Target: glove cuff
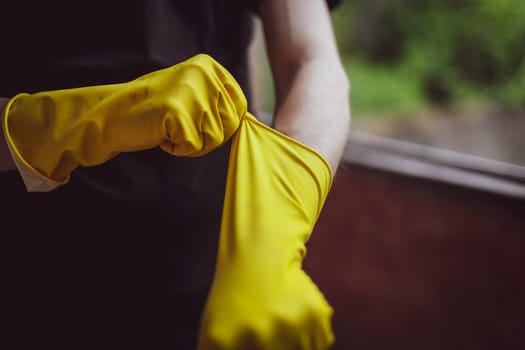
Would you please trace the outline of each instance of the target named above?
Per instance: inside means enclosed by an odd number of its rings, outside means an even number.
[[[28,96],[28,93],[21,93],[12,98],[11,98],[1,115],[2,122],[2,126],[7,146],[20,175],[28,192],[48,192],[53,190],[63,184],[63,183],[55,181],[45,176],[32,167],[28,162],[23,159],[14,143],[9,131],[8,124],[9,112],[12,105],[19,97]]]

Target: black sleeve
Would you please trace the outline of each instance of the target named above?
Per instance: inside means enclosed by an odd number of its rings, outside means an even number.
[[[247,0],[248,5],[253,13],[258,13],[258,8],[261,1],[264,1],[262,0]],[[330,9],[333,9],[337,6],[343,1],[341,0],[326,0],[327,3]]]

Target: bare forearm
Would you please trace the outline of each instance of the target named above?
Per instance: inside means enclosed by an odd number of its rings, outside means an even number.
[[[328,60],[313,60],[301,64],[293,78],[287,94],[279,106],[274,121],[274,128],[303,143],[313,148],[326,158],[335,172],[342,154],[348,133],[350,121],[349,98],[348,99],[349,84],[344,72],[336,66],[330,67]]]
[[[325,0],[266,0],[261,3],[260,11],[263,21],[268,52],[276,89],[277,105],[273,126],[278,130],[320,152],[328,161],[335,172],[345,144],[350,122],[349,91],[349,83],[340,60]]]
[[[0,172],[2,172],[16,169],[15,163],[14,163],[8,148],[4,135],[3,131],[3,127],[0,127]],[[3,125],[3,115],[4,109],[9,99],[0,97],[0,120]]]

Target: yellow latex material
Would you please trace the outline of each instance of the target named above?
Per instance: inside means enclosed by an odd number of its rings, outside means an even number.
[[[330,324],[332,310],[316,286],[300,267],[306,251],[305,244],[312,231],[331,185],[332,174],[328,163],[314,151],[266,126],[247,113],[234,137],[230,157],[217,263],[214,281],[202,318],[198,350],[229,349],[271,350],[310,349],[327,349],[334,340]]]
[[[67,182],[72,171],[78,166],[91,166],[100,164],[120,153],[147,149],[159,146],[168,153],[179,156],[200,156],[223,144],[235,132],[246,109],[246,99],[239,85],[226,70],[209,56],[201,54],[172,67],[154,72],[127,83],[87,87],[36,93],[32,95],[20,94],[11,100],[6,108],[3,127],[15,161],[45,181],[59,185]]]

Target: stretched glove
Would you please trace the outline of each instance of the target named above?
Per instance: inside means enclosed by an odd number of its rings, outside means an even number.
[[[19,94],[10,101],[5,110],[3,127],[10,150],[28,190],[50,190],[69,181],[70,173],[78,166],[91,166],[103,163],[119,153],[149,149],[160,146],[164,151],[177,156],[197,157],[209,152],[227,141],[238,127],[240,119],[246,112],[246,100],[240,87],[231,75],[219,64],[209,56],[201,54],[172,67],[154,72],[127,83],[42,92],[31,95]]]
[[[217,262],[214,280],[202,318],[197,350],[245,350],[327,349],[334,340],[330,324],[332,310],[316,286],[300,267],[306,251],[305,244],[311,233],[331,185],[331,172],[328,163],[314,151],[260,123],[247,113],[233,139],[230,157]]]

